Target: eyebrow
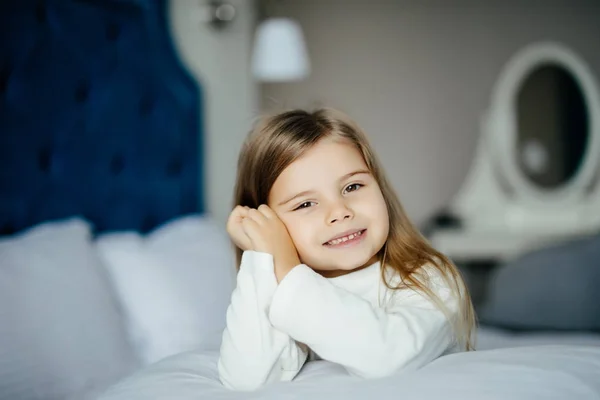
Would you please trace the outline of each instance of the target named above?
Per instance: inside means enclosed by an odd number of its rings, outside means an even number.
[[[372,173],[368,170],[358,170],[353,172],[352,172],[345,175],[339,179],[340,182],[350,178],[351,177],[360,174],[370,174]]]
[[[281,206],[286,204],[297,198],[304,196],[306,196],[314,193],[314,191],[312,190],[307,190],[294,195],[288,199],[283,201],[278,204],[278,206]],[[363,174],[368,174],[372,173],[368,170],[358,170],[349,173],[341,177],[339,180],[341,182],[350,178],[356,175]]]

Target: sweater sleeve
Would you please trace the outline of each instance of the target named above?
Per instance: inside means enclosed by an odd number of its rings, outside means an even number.
[[[300,342],[305,343],[322,358],[342,365],[352,374],[367,378],[383,377],[402,369],[417,369],[434,360],[451,347],[454,341],[451,325],[445,314],[423,295],[409,290],[395,291],[390,302],[385,309],[372,304],[361,297],[336,286],[305,265],[301,265],[294,268],[280,283],[275,293],[270,310],[270,319],[274,326]],[[448,288],[442,284],[430,286],[446,305],[451,313],[457,313],[458,303]]]
[[[268,318],[268,312],[273,294],[277,286],[274,270],[273,257],[269,254],[250,251],[245,251],[237,278],[237,285],[232,294],[231,302],[226,315],[226,326],[223,335],[218,366],[220,379],[227,388],[238,390],[254,390],[267,383],[278,381],[288,381],[294,378],[306,360],[308,353],[306,346],[297,344],[290,336],[274,328]]]

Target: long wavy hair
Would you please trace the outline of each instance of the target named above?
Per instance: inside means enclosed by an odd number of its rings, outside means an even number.
[[[243,145],[238,159],[237,178],[234,194],[234,206],[239,205],[255,208],[262,204],[267,204],[270,191],[274,183],[283,170],[323,138],[330,137],[342,138],[355,145],[362,155],[367,166],[379,185],[389,213],[389,234],[385,244],[378,254],[382,267],[382,280],[390,290],[412,289],[425,295],[449,318],[454,327],[457,343],[466,350],[474,350],[473,335],[475,324],[475,315],[469,293],[457,268],[446,256],[434,249],[409,220],[396,194],[386,177],[365,133],[352,119],[339,111],[325,108],[310,112],[303,110],[292,110],[259,119]],[[427,285],[427,276],[421,268],[425,265],[430,265],[438,270],[459,300],[458,318],[451,318],[449,311],[441,300]],[[394,286],[389,281],[389,269],[400,277],[400,283]],[[236,247],[237,266],[241,263],[242,250]]]

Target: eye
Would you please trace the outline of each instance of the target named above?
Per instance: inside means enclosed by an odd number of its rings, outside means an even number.
[[[314,206],[314,202],[308,201],[301,204],[292,211],[294,211],[311,207],[313,204]]]
[[[349,185],[344,189],[344,194],[347,193],[352,192],[357,190],[361,187],[363,187],[363,185],[358,183],[354,183]]]

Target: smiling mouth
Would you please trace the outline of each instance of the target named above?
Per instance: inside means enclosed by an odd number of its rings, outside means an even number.
[[[362,238],[362,237],[366,231],[366,229],[362,229],[349,234],[348,235],[336,238],[324,243],[325,246],[335,246],[347,243],[349,244],[357,241]]]

